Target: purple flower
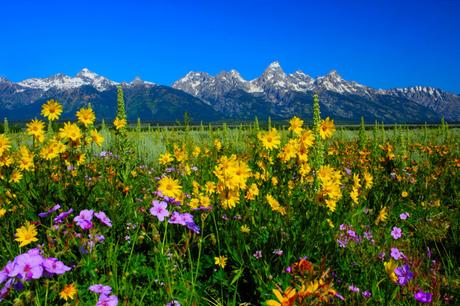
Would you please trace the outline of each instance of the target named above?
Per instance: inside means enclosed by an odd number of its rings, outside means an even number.
[[[373,236],[371,231],[366,231],[366,233],[365,231],[363,235],[364,237],[364,238],[370,241],[373,239]]]
[[[183,215],[178,212],[173,212],[171,217],[168,221],[168,223],[175,224],[179,224],[185,226],[185,221],[183,219]]]
[[[371,292],[367,291],[364,291],[362,294],[362,296],[366,298],[370,298],[372,296]]]
[[[360,291],[361,290],[357,287],[353,285],[351,285],[350,284],[349,289],[351,292],[359,293]]]
[[[91,229],[93,224],[92,223],[91,221],[93,217],[94,211],[85,209],[80,212],[79,216],[75,216],[74,221],[78,223],[76,224],[81,227],[83,230],[87,230]]]
[[[257,250],[253,255],[256,259],[258,259],[262,258],[262,252],[261,250]]]
[[[12,271],[7,275],[10,277],[18,277],[23,279],[27,281],[33,279],[39,279],[43,274],[43,268],[42,264],[44,259],[40,254],[33,254],[36,252],[32,252],[32,254],[26,253],[22,254],[18,256],[14,259],[14,267]]]
[[[401,252],[400,252],[398,248],[391,248],[391,257],[392,257],[396,260],[398,260],[402,258],[404,258],[404,254]]]
[[[107,296],[105,295],[101,295],[99,298],[98,303],[97,301],[96,306],[116,306],[118,303],[118,297],[114,295]]]
[[[200,228],[193,220],[190,222],[186,222],[186,227],[193,232],[197,234],[201,233],[200,232]]]
[[[181,305],[177,300],[173,300],[166,304],[166,306],[181,306]]]
[[[15,281],[13,278],[12,278],[7,281],[2,289],[1,288],[0,295],[0,302],[8,295]]]
[[[385,256],[385,252],[381,252],[378,254],[378,258],[382,261],[384,260]]]
[[[46,271],[52,274],[59,274],[57,275],[63,274],[68,271],[72,269],[71,268],[67,266],[62,262],[55,258],[48,258],[43,261],[43,266]]]
[[[348,239],[344,238],[346,239],[337,239],[337,243],[339,244],[339,247],[344,248],[346,248],[348,241]]]
[[[107,296],[111,294],[112,290],[113,289],[109,286],[107,286],[100,284],[97,284],[90,286],[88,289],[93,292],[99,294]]]
[[[392,232],[391,230],[391,235],[395,241],[396,240],[399,239],[402,235],[402,231],[401,229],[397,227],[393,227]]]
[[[431,303],[432,301],[432,294],[428,292],[424,292],[421,290],[420,290],[414,294],[414,299],[419,302],[424,303]]]
[[[412,278],[413,280],[413,274],[410,270],[410,267],[406,264],[402,265],[404,266],[399,267],[394,270],[395,273],[398,277],[398,281],[399,285],[403,286],[407,284]]]
[[[105,225],[109,227],[112,227],[112,225],[111,221],[106,215],[103,211],[101,211],[94,214],[94,216],[98,219]]]
[[[345,224],[341,224],[339,227],[340,230],[343,231],[346,229],[346,225]]]
[[[73,209],[72,208],[68,210],[68,211],[60,213],[57,217],[55,217],[53,221],[54,221],[55,224],[59,224],[62,223],[63,219],[67,217],[71,214],[73,213]]]
[[[401,220],[405,220],[410,216],[408,212],[405,212],[400,214],[400,218]]]
[[[49,210],[45,212],[40,213],[37,215],[41,218],[44,218],[51,214],[52,213],[58,210],[61,206],[58,204],[57,204],[54,206]]]
[[[347,232],[350,237],[352,238],[356,238],[356,235],[355,231],[351,230],[348,230]]]
[[[8,262],[4,268],[0,271],[0,284],[1,284],[7,280],[9,276],[9,274],[13,271],[14,267],[14,263],[10,261],[8,261]]]
[[[167,203],[163,201],[154,200],[152,203],[154,207],[150,208],[150,213],[158,218],[158,220],[162,222],[162,220],[163,222],[165,217],[169,217],[170,213],[167,209]]]
[[[352,173],[351,169],[347,168],[345,168],[345,171],[348,176],[350,176]]]

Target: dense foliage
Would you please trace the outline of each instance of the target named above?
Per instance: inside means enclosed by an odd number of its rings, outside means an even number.
[[[258,123],[234,129],[205,127],[194,130],[187,126],[182,131],[169,131],[165,128],[142,131],[139,123],[135,131],[129,131],[125,116],[118,112],[113,131],[95,129],[95,115],[90,105],[77,111],[78,122],[56,123],[63,110],[58,101],[50,100],[41,109],[48,122],[35,119],[28,123],[25,132],[0,134],[0,285],[0,301],[7,305],[117,305],[303,305],[326,304],[412,305],[417,303],[450,304],[459,303],[459,220],[460,163],[458,131],[441,124],[440,128],[411,131],[401,126],[390,132],[378,124],[370,133],[362,127],[359,132],[337,131],[332,119],[321,120],[318,101],[315,97],[314,124],[310,130],[299,117],[291,118],[289,129],[259,128]]]

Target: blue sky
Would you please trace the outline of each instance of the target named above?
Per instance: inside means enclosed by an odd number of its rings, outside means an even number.
[[[169,85],[190,71],[206,71],[212,74],[235,68],[247,79],[256,78],[272,61],[279,60],[286,73],[300,69],[314,77],[336,69],[345,78],[379,88],[400,87],[414,85],[430,85],[460,94],[460,1],[435,0],[399,1],[388,0],[298,1],[285,0],[281,1],[216,1],[138,1],[52,1],[1,1],[0,22],[1,35],[0,56],[0,74],[16,82],[31,77],[44,77],[61,72],[72,76],[84,67],[116,81],[131,80],[136,76],[161,84]]]

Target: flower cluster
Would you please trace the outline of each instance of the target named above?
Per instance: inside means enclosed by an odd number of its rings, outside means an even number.
[[[25,282],[39,279],[44,276],[49,277],[63,274],[72,269],[56,258],[47,258],[43,256],[41,250],[37,248],[34,248],[23,254],[16,256],[13,261],[9,261],[6,265],[0,272],[0,284],[6,282],[0,293],[0,301],[5,298],[13,287],[18,289],[22,288]]]

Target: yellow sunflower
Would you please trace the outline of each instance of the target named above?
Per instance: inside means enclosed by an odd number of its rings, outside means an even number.
[[[61,105],[55,100],[51,99],[46,102],[42,107],[42,109],[41,114],[46,117],[51,121],[57,120],[61,114],[63,110]]]
[[[16,237],[15,241],[19,242],[21,244],[18,246],[22,247],[39,240],[36,237],[38,233],[37,234],[36,225],[32,224],[27,221],[24,226],[21,227],[16,230]]]
[[[82,108],[78,111],[76,115],[78,119],[78,121],[84,125],[86,127],[94,123],[96,116],[95,118],[95,114],[93,111],[90,107],[86,108]]]

